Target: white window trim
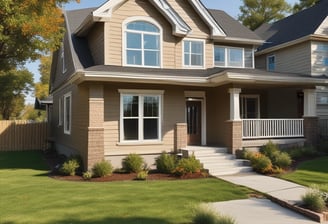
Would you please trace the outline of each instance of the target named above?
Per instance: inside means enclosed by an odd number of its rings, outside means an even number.
[[[274,55],[268,55],[266,59],[266,63],[267,71],[274,72],[276,69],[276,55],[272,54]],[[272,70],[269,69],[269,58],[271,58],[274,57],[274,69]]]
[[[137,67],[156,68],[163,68],[163,29],[162,27],[157,21],[150,17],[144,16],[132,16],[123,21],[122,26],[122,33],[123,41],[122,48],[122,52],[123,66],[132,67]],[[126,52],[127,48],[126,43],[127,45],[126,28],[127,24],[135,21],[142,21],[150,23],[156,26],[159,30],[160,51],[160,65],[158,66],[134,65],[128,64],[127,61]],[[142,33],[146,33],[148,32],[144,32]]]
[[[64,118],[64,133],[70,135],[71,133],[72,114],[72,95],[70,91],[69,93],[65,94],[63,98],[64,104],[64,114],[63,112]],[[67,105],[66,104],[66,98],[70,98],[69,113],[70,111],[69,117],[70,115],[69,124],[69,129],[66,129],[67,125],[66,114],[67,110],[66,109]]]
[[[164,90],[145,90],[123,89],[119,89],[118,91],[120,94],[120,140],[119,145],[123,145],[146,144],[144,145],[151,144],[162,144],[163,111],[164,94]],[[159,96],[159,112],[158,119],[159,117],[158,126],[158,139],[144,140],[143,131],[143,114],[142,116],[143,108],[143,104],[140,104],[141,100],[143,102],[140,98],[145,96]],[[125,95],[132,95],[139,96],[139,102],[138,101],[139,111],[138,121],[139,123],[139,133],[138,140],[124,140],[124,126],[123,122],[124,118],[123,113],[123,96]]]
[[[64,47],[62,47],[61,50],[61,56],[62,70],[62,74],[66,73],[67,70],[65,60],[65,54]]]
[[[63,121],[62,116],[63,116],[62,103],[62,97],[59,97],[58,102],[58,126],[62,126],[63,125]]]
[[[225,58],[224,65],[223,67],[230,68],[246,68],[250,69],[255,67],[255,56],[254,47],[252,48],[247,48],[252,50],[252,67],[245,67],[245,50],[246,48],[236,47],[221,45],[213,45],[213,63],[215,67],[221,67],[223,66],[220,66],[216,65],[215,60],[215,48],[218,47],[224,48],[225,52]],[[228,65],[228,48],[233,49],[237,49],[242,50],[242,66],[232,66]]]
[[[257,110],[257,115],[258,115],[256,119],[257,119],[261,118],[260,111],[261,111],[260,108],[260,95],[254,94],[241,94],[240,97],[241,101],[240,106],[240,115],[241,119],[248,119],[242,117],[243,113],[242,113],[244,108],[243,101],[244,98],[255,99],[257,99],[258,103]]]
[[[182,42],[182,66],[183,68],[194,69],[203,69],[205,68],[206,60],[205,61],[206,57],[205,53],[206,51],[206,44],[205,40],[201,39],[185,38],[184,38]],[[184,47],[185,41],[191,41],[198,42],[202,42],[203,46],[203,64],[202,66],[190,65],[185,65],[185,51]]]

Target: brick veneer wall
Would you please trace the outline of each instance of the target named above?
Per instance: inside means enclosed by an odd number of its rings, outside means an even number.
[[[177,152],[181,149],[186,147],[187,145],[187,124],[185,123],[177,123],[175,127],[174,136],[174,148],[175,152]]]
[[[226,124],[225,133],[226,131],[225,138],[225,145],[227,146],[230,153],[235,154],[236,151],[242,149],[242,121],[227,121]]]
[[[306,139],[306,144],[312,145],[315,146],[318,144],[318,138],[319,132],[318,121],[318,117],[304,117],[304,136]]]

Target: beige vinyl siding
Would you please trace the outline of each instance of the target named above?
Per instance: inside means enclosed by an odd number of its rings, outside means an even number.
[[[319,27],[315,32],[315,34],[322,35],[328,35],[328,16],[327,16],[324,21],[323,21]]]
[[[189,91],[193,89],[188,87],[166,86],[153,85],[131,84],[112,84],[110,85],[105,85],[105,112],[104,133],[105,155],[125,155],[130,153],[147,154],[153,154],[160,153],[163,151],[172,151],[174,148],[174,130],[177,123],[185,123],[185,104],[186,106],[184,91]],[[141,145],[136,144],[132,145],[120,144],[119,140],[120,138],[119,134],[120,124],[120,95],[117,89],[132,89],[155,90],[164,90],[162,101],[162,143],[157,144]]]
[[[123,66],[123,56],[122,52],[124,44],[123,41],[124,40],[123,35],[122,25],[124,21],[128,18],[132,16],[139,16],[150,17],[156,20],[161,26],[163,32],[162,39],[162,47],[163,51],[162,54],[163,68],[175,68],[175,45],[176,41],[174,36],[172,36],[172,30],[171,26],[161,14],[147,1],[141,0],[136,1],[128,1],[113,13],[111,20],[105,24],[105,64]]]
[[[189,38],[199,38],[208,39],[210,36],[210,31],[208,27],[203,21],[203,20],[197,13],[190,3],[188,1],[174,0],[168,0],[168,2],[177,13],[188,25],[192,30],[193,31],[186,36]]]
[[[310,42],[307,42],[295,45],[286,48],[271,52],[265,55],[261,55],[261,56],[256,58],[256,68],[263,68],[264,64],[264,58],[265,60],[265,69],[267,69],[267,57],[273,55],[275,56],[275,72],[293,73],[306,74],[311,74],[311,46]]]
[[[267,70],[267,55],[259,55],[261,56],[256,56],[255,61],[255,68],[260,69]]]
[[[76,153],[80,153],[85,158],[87,158],[87,142],[88,112],[88,89],[84,86],[79,87],[75,85],[71,85],[57,91],[53,94],[54,104],[53,106],[52,129],[53,136],[56,140],[56,147],[59,152],[65,151],[69,154]],[[58,117],[60,116],[58,106],[59,102],[59,98],[63,98],[63,96],[71,91],[71,101],[72,105],[71,110],[71,135],[64,134],[64,125],[58,125]],[[62,115],[64,107],[62,105],[61,111]]]
[[[162,35],[162,68],[180,69],[183,68],[183,38],[173,36],[172,31],[172,26],[152,4],[144,0],[139,0],[137,1],[128,1],[114,12],[110,21],[105,23],[105,64],[121,66],[124,64],[123,47],[124,49],[122,24],[126,19],[132,16],[143,16],[152,18],[160,24],[163,32]],[[187,38],[203,39],[207,42],[204,53],[206,57],[206,61],[205,68],[213,67],[213,42],[208,40],[210,31],[208,27],[198,15],[192,7],[187,1],[174,1],[169,2],[192,29],[192,33],[188,34]],[[130,15],[132,11],[134,15]]]
[[[104,24],[102,23],[97,23],[94,27],[89,33],[88,37],[88,44],[94,61],[95,65],[103,65],[104,63]]]

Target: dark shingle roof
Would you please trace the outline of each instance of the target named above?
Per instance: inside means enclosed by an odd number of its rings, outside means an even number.
[[[258,40],[262,40],[259,36],[236,20],[230,16],[225,12],[221,10],[216,10],[210,9],[208,10],[215,20],[221,27],[227,35],[227,37],[239,38],[248,39]]]
[[[291,41],[313,34],[314,34],[317,29],[328,15],[328,0],[321,0],[315,5],[309,8],[287,17],[283,19],[272,24],[264,24],[254,32],[262,38],[266,40],[266,43],[258,49],[263,50],[267,48],[275,46]]]

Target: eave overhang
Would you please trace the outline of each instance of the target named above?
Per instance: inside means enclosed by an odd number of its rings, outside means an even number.
[[[285,48],[302,43],[308,41],[323,41],[328,42],[328,38],[327,35],[312,34],[312,35],[305,36],[297,39],[277,45],[276,45],[272,47],[266,48],[263,50],[259,51],[255,53],[255,56],[259,56],[265,54]]]
[[[164,75],[133,73],[94,71],[81,71],[76,73],[69,81],[69,83],[80,84],[84,82],[94,81],[101,82],[141,83],[154,84],[163,84],[178,85],[195,86],[212,87],[221,86],[228,83],[270,85],[276,85],[283,86],[287,85],[291,86],[304,85],[308,86],[312,85],[314,86],[319,85],[324,86],[328,86],[328,79],[320,77],[298,76],[294,76],[284,75],[280,73],[277,76],[275,73],[265,74],[255,74],[244,72],[242,73],[230,71],[223,71],[206,77],[184,76]]]

